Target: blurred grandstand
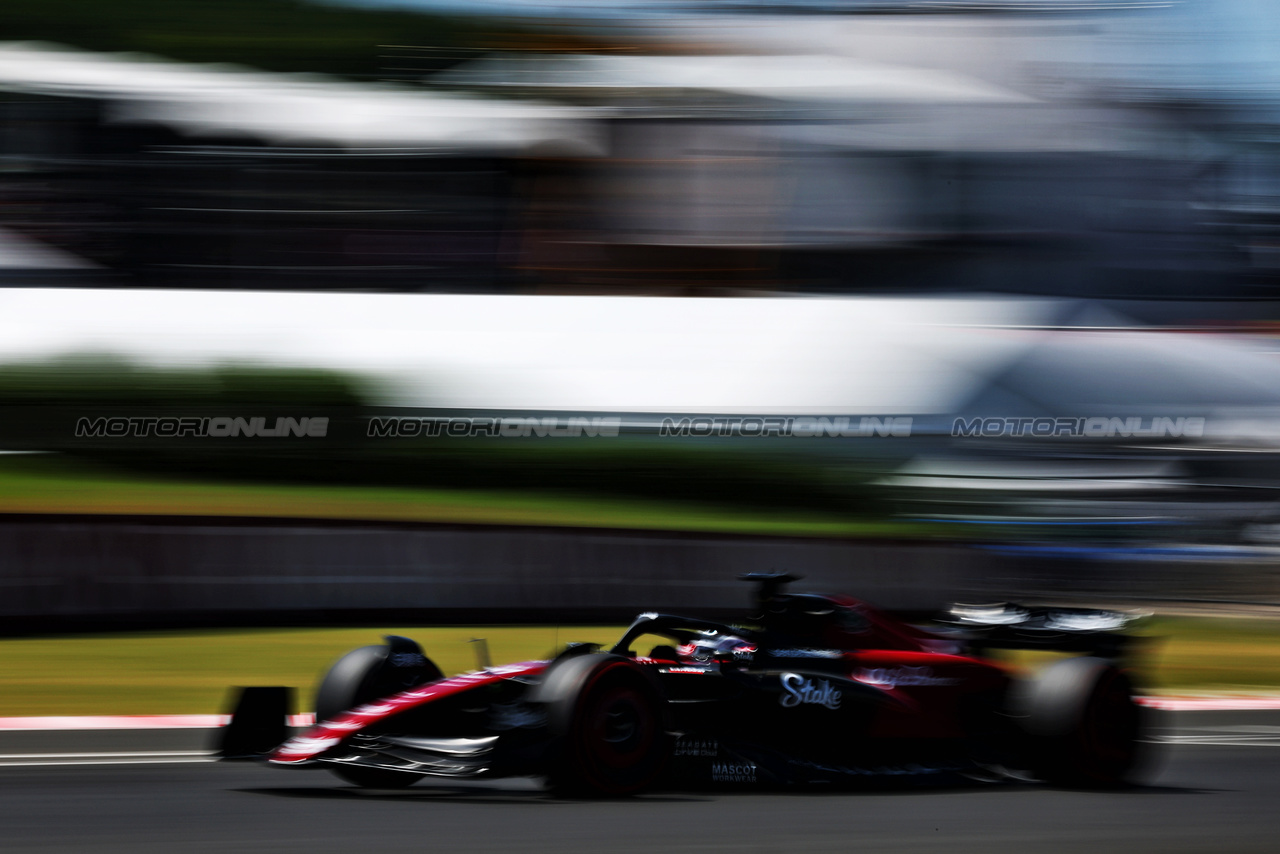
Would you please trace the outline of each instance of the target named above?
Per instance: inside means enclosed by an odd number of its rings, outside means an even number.
[[[481,5],[496,31],[522,31],[465,45],[369,45],[382,59],[381,82],[269,73],[25,43],[0,46],[1,228],[68,254],[25,266],[11,257],[2,273],[11,284],[51,279],[184,286],[511,292],[996,291],[1118,298],[1272,298],[1280,268],[1280,159],[1276,157],[1280,64],[1269,50],[1278,15],[1263,3],[1031,3],[663,4]],[[441,11],[449,4],[398,4]]]

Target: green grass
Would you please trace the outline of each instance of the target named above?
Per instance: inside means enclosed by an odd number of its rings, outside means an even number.
[[[833,513],[742,508],[687,501],[611,497],[552,492],[363,486],[243,484],[172,479],[30,464],[28,457],[20,465],[0,465],[0,513],[51,513],[274,517],[488,524],[572,526],[809,536],[928,536],[928,525],[852,519]]]
[[[447,675],[476,668],[473,637],[486,637],[494,664],[545,658],[558,646],[570,641],[610,643],[620,637],[624,628],[580,627],[562,630],[552,627],[233,630],[178,633],[171,632],[0,640],[0,716],[112,714],[182,714],[223,712],[230,686],[285,685],[299,689],[299,706],[308,708],[320,677],[339,656],[356,647],[380,643],[383,634],[402,634],[416,639]]]
[[[1217,618],[1157,618],[1140,633],[1149,638],[1146,657],[1151,663],[1148,680],[1151,689],[1161,691],[1196,690],[1229,692],[1234,691],[1280,690],[1280,620]]]
[[[1280,692],[1280,620],[1232,618],[1175,617],[1161,616],[1146,621],[1134,632],[1138,639],[1133,649],[1140,691],[1153,693],[1186,693],[1245,694],[1257,692]],[[1008,662],[1027,673],[1052,660],[1063,657],[1063,653],[1016,651],[1005,654]]]
[[[622,635],[622,627],[566,627],[538,627],[230,630],[174,633],[167,632],[0,640],[0,716],[110,714],[177,714],[222,712],[231,685],[287,685],[299,689],[299,705],[308,708],[316,683],[332,662],[351,648],[380,642],[382,634],[403,634],[416,639],[446,673],[458,673],[475,667],[474,637],[486,637],[494,664],[543,658],[568,641],[610,643]],[[1157,618],[1143,632],[1150,638],[1144,667],[1146,689],[1163,693],[1280,691],[1280,621],[1229,619]]]

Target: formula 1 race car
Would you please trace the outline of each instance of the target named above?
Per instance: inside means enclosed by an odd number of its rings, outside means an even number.
[[[1128,782],[1138,765],[1144,722],[1126,669],[1126,615],[1108,611],[1000,606],[954,608],[937,630],[923,630],[849,597],[784,593],[789,574],[744,575],[758,585],[755,612],[744,626],[654,613],[642,613],[612,648],[573,644],[551,660],[488,667],[446,679],[412,639],[398,637],[350,652],[331,668],[317,692],[315,726],[286,738],[284,689],[245,689],[220,742],[223,759],[261,758],[274,765],[324,767],[354,785],[382,788],[404,787],[427,775],[455,778],[541,776],[559,793],[623,796],[660,786],[834,784],[887,776],[961,774],[981,779],[1030,778],[1073,785],[1114,786]],[[993,654],[999,649],[1068,651],[1032,677],[1020,678]]]

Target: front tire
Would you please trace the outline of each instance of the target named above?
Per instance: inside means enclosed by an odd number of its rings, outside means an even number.
[[[591,655],[565,661],[549,671],[542,695],[548,698],[548,721],[553,743],[548,779],[554,793],[571,796],[630,796],[650,787],[663,771],[671,748],[665,726],[665,705],[660,693],[647,674],[629,660],[614,655]]]
[[[329,720],[355,707],[443,677],[437,666],[418,651],[416,660],[411,657],[416,654],[406,650],[405,639],[391,638],[396,645],[395,656],[409,655],[409,659],[395,660],[391,646],[383,645],[361,647],[346,654],[331,667],[318,688],[315,705],[317,721]],[[328,763],[329,770],[344,781],[366,788],[404,788],[418,781],[423,775],[358,765],[347,765]]]

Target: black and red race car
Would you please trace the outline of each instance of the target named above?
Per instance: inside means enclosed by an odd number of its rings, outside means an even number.
[[[245,689],[220,742],[223,758],[261,758],[274,765],[321,767],[358,786],[406,787],[426,775],[456,778],[539,776],[564,793],[619,796],[661,786],[835,784],[881,777],[963,774],[985,779],[1032,778],[1075,785],[1116,786],[1132,779],[1143,742],[1143,719],[1126,665],[1126,616],[1117,612],[1001,606],[954,608],[938,630],[924,630],[847,596],[784,593],[789,574],[744,576],[758,584],[755,611],[742,626],[656,613],[642,613],[612,648],[574,644],[553,659],[492,667],[446,678],[411,639],[397,637],[348,653],[329,670],[317,693],[315,726],[286,738],[284,689]],[[1071,653],[1024,679],[999,660],[997,649],[1037,648]]]

